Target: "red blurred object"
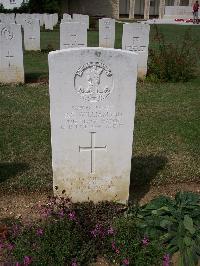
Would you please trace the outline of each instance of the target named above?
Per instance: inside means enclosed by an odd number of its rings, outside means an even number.
[[[180,18],[174,20],[177,22],[184,22],[184,19],[178,19]]]

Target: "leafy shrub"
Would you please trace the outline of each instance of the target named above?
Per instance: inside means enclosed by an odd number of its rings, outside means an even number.
[[[181,192],[176,195],[175,199],[170,198],[162,196],[158,198],[153,200],[142,208],[139,212],[138,216],[141,220],[140,227],[145,231],[143,232],[151,237],[157,236],[163,243],[167,245],[167,250],[171,255],[177,252],[180,254],[179,261],[179,265],[184,266],[192,265],[197,265],[200,257],[200,195],[188,192]]]
[[[142,235],[141,231],[137,225],[137,221],[131,217],[123,217],[115,220],[114,226],[114,235],[111,240],[110,247],[110,252],[108,253],[108,257],[111,261],[115,261],[120,265],[149,266],[157,266],[162,265],[163,260],[165,255],[165,251],[164,246],[160,245],[160,241],[155,240],[155,237],[150,239],[146,236]],[[169,257],[167,263],[166,265],[169,265]]]
[[[97,30],[97,27],[98,19],[95,17],[90,16],[89,21],[89,26],[90,30]]]
[[[197,66],[197,52],[194,47],[194,43],[190,35],[189,30],[186,32],[181,44],[175,43],[176,44],[171,43],[167,43],[162,33],[158,31],[157,25],[155,25],[155,35],[154,39],[156,43],[154,48],[149,49],[148,75],[149,79],[153,81],[161,80],[162,81],[170,81],[174,82],[183,81],[187,81],[194,77]]]
[[[73,221],[69,220],[66,216],[62,218],[56,219],[48,218],[45,223],[38,225],[40,226],[34,225],[30,227],[26,227],[22,228],[20,234],[16,237],[10,239],[9,245],[13,248],[11,253],[13,258],[21,265],[28,263],[27,260],[34,265],[70,265],[74,261],[81,263],[89,259],[85,253],[85,248],[87,248],[83,240],[84,238],[79,229],[77,224]]]
[[[79,204],[74,204],[67,198],[60,198],[56,197],[50,198],[48,204],[40,207],[39,211],[41,215],[41,219],[37,222],[27,225],[23,225],[19,223],[15,223],[11,226],[1,227],[0,233],[0,252],[4,251],[8,263],[19,263],[15,266],[30,265],[69,265],[73,266],[82,265],[87,265],[92,261],[96,260],[97,256],[106,256],[111,262],[115,261],[120,265],[149,266],[170,265],[170,258],[175,252],[180,252],[180,265],[185,266],[192,265],[196,265],[200,254],[200,196],[192,193],[178,193],[174,199],[162,196],[141,207],[130,206],[127,211],[127,207],[123,205],[106,202],[95,204],[91,202]]]

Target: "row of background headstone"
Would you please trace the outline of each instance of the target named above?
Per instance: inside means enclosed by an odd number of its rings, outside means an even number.
[[[23,54],[22,37],[18,36],[22,34],[20,25],[14,24],[0,23],[1,27],[0,49],[2,47],[1,59],[2,65],[0,66],[2,75],[1,83],[13,83],[14,78],[9,78],[13,76],[13,71],[15,74],[17,84],[20,76],[20,82],[24,83],[24,78],[21,77],[24,75],[24,70],[22,71],[23,66]],[[138,74],[141,78],[145,76],[147,71],[148,48],[149,42],[149,36],[150,26],[138,23],[125,23],[123,26],[122,49],[138,53]],[[78,47],[87,47],[87,23],[83,22],[66,22],[65,20],[60,25],[60,49],[64,49]],[[24,45],[25,50],[40,50],[40,23],[38,19],[33,18],[33,16],[28,15],[23,19]],[[114,48],[115,38],[115,20],[108,18],[99,19],[99,46],[106,48]],[[17,72],[13,69],[16,63]],[[22,74],[18,75],[19,68]],[[22,57],[19,61],[19,55],[22,55]],[[4,70],[7,74],[3,76]],[[11,71],[12,75],[8,74]],[[17,43],[15,45],[15,38]]]
[[[58,15],[57,13],[51,14],[45,14],[47,13],[41,14],[26,14],[28,13],[18,14],[12,13],[8,14],[0,13],[0,22],[3,23],[7,24],[14,23],[23,25],[24,24],[26,20],[37,19],[40,21],[40,26],[41,26],[45,25],[45,29],[53,30],[53,28],[58,22]],[[76,22],[85,23],[87,27],[88,30],[89,28],[89,16],[87,15],[77,14],[73,14],[73,16],[72,16],[68,14],[63,14],[63,17],[61,22]]]

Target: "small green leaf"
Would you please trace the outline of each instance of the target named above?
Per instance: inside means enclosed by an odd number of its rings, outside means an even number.
[[[186,246],[190,247],[188,246],[191,246],[192,242],[190,237],[185,236],[184,239],[184,244],[185,242]]]
[[[186,216],[185,214],[183,223],[185,228],[186,229],[192,234],[194,234],[195,233],[195,229],[193,225],[193,221],[192,218],[187,215]]]
[[[168,211],[169,211],[169,208],[166,206],[161,207],[159,210]]]
[[[163,220],[160,222],[160,226],[163,228],[167,228],[171,223],[171,222],[167,220]]]

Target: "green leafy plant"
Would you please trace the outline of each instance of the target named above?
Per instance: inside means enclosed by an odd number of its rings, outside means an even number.
[[[110,251],[107,255],[111,262],[115,261],[120,265],[131,265],[144,266],[142,265],[157,266],[162,265],[162,264],[166,251],[164,246],[160,244],[160,242],[154,238],[150,238],[146,235],[144,236],[141,230],[138,226],[137,221],[134,217],[122,217],[116,219],[113,226],[113,236],[110,240]],[[169,258],[168,261],[169,264]]]
[[[149,48],[148,76],[149,79],[156,82],[157,80],[166,81],[170,81],[175,82],[182,81],[184,82],[189,80],[194,77],[197,67],[197,58],[198,54],[193,44],[193,41],[189,30],[186,31],[183,39],[179,44],[178,42],[174,44],[166,41],[164,36],[158,29],[157,25],[154,26],[155,34],[154,38],[155,44],[150,50]]]
[[[88,265],[98,257],[106,256],[110,262],[115,262],[121,265],[130,265],[141,266],[146,265],[157,266],[161,265],[165,266],[169,266],[171,257],[175,253],[180,253],[179,265],[184,266],[189,266],[197,265],[200,253],[200,199],[198,194],[186,193],[178,193],[174,199],[162,196],[153,200],[142,207],[132,205],[128,207],[110,202],[104,202],[97,204],[91,202],[75,204],[68,198],[60,198],[56,197],[50,198],[48,204],[39,207],[39,211],[41,215],[41,219],[28,225],[24,225],[18,222],[13,224],[8,224],[3,230],[2,239],[0,239],[0,250],[5,256],[7,263],[20,265]]]
[[[27,227],[23,228],[19,235],[11,240],[10,245],[14,245],[11,253],[13,258],[21,265],[29,262],[34,265],[70,265],[73,261],[77,263],[85,263],[89,259],[86,251],[89,247],[85,245],[84,237],[79,229],[77,224],[73,221],[70,221],[68,218],[65,217],[57,219],[48,218],[45,223],[38,225],[31,225],[31,227]]]
[[[153,200],[142,208],[138,213],[138,218],[141,219],[140,228],[143,229],[144,233],[152,237],[157,236],[163,243],[167,245],[168,252],[172,255],[177,252],[180,254],[179,259],[179,265],[184,266],[192,265],[197,265],[199,259],[200,253],[200,195],[188,192],[181,192],[176,195],[175,199],[170,198],[162,196],[158,198]]]

